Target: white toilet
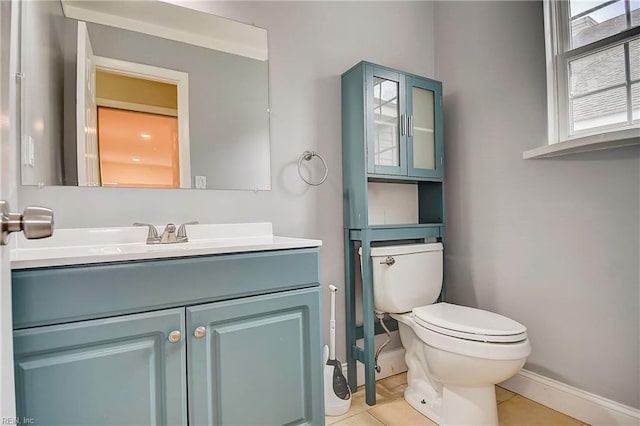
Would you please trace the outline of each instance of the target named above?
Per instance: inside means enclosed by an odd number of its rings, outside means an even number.
[[[509,318],[487,311],[445,303],[435,303],[441,291],[443,279],[443,248],[441,243],[413,244],[371,248],[375,310],[388,313],[399,322],[400,339],[405,349],[405,358],[408,369],[407,378],[408,386],[404,395],[407,402],[419,412],[441,425],[498,425],[497,409],[494,385],[515,375],[522,367],[531,351],[525,327]]]

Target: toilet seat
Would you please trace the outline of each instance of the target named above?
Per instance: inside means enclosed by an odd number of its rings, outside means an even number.
[[[455,338],[488,343],[514,343],[523,341],[527,338],[526,329],[522,324],[501,315],[491,312],[442,302],[435,304],[414,308],[412,312],[412,316],[416,324],[431,331]]]

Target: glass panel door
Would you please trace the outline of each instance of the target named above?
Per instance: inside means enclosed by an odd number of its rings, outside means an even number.
[[[417,87],[412,87],[413,109],[413,114],[410,119],[409,137],[412,138],[413,158],[413,167],[419,169],[435,169],[435,153],[434,98],[433,91],[427,90]]]
[[[368,67],[366,76],[368,101],[367,105],[368,135],[369,173],[390,175],[406,175],[407,166],[406,161],[406,145],[407,123],[404,78],[401,74],[381,67]]]
[[[408,137],[407,141],[408,153],[408,176],[443,178],[442,166],[443,138],[441,125],[442,121],[441,94],[441,83],[431,80],[412,76],[407,78],[407,93]]]
[[[399,130],[400,119],[399,106],[399,82],[389,80],[375,76],[373,78],[373,106],[374,128],[375,135],[374,140],[374,163],[378,165],[396,167],[400,167],[400,153]]]

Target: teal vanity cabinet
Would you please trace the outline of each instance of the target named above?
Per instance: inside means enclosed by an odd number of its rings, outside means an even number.
[[[319,269],[319,253],[317,247],[259,252],[18,270],[13,270],[14,350],[18,417],[49,425],[243,425],[324,424],[322,381]]]
[[[359,139],[361,144],[367,148],[367,172],[369,177],[390,178],[395,176],[402,178],[411,177],[417,180],[424,178],[443,178],[442,86],[441,82],[365,62],[361,62],[343,75],[343,93],[358,93],[359,96],[343,96],[343,109],[347,109],[349,114],[360,119],[348,124],[354,144]]]

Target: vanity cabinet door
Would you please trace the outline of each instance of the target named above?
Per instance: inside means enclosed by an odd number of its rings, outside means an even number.
[[[207,304],[187,308],[187,327],[189,334],[188,375],[189,397],[189,417],[191,425],[324,425],[324,412],[321,375],[320,296],[319,287],[310,288]]]
[[[63,425],[186,425],[186,343],[184,337],[184,308],[179,308],[147,313],[19,330],[14,332],[16,390],[18,418],[33,419],[33,424]]]

